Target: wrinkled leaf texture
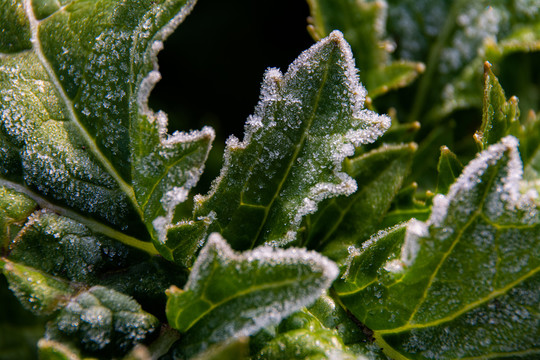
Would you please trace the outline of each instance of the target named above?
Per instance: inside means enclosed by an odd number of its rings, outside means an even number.
[[[373,330],[377,341],[392,358],[443,359],[484,357],[537,357],[540,351],[538,342],[540,265],[540,242],[539,214],[531,194],[520,195],[519,189],[522,167],[515,137],[504,137],[502,141],[489,147],[466,166],[458,179],[450,188],[448,195],[436,195],[431,215],[426,223],[412,220],[409,224],[381,233],[362,248],[352,252],[344,281],[337,285],[337,291],[343,302],[357,318]]]

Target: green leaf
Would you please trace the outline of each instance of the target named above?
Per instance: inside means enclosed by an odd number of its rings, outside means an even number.
[[[390,128],[376,141],[374,145],[387,144],[400,144],[407,143],[413,141],[421,127],[420,123],[416,121],[407,123],[400,123],[396,118],[396,112],[394,108],[388,109],[389,115],[392,119],[392,124]]]
[[[84,283],[89,286],[103,285],[132,296],[149,308],[162,314],[166,299],[164,292],[172,283],[182,287],[188,276],[176,266],[157,257],[151,257],[146,253],[123,244],[110,238],[95,232],[74,220],[48,212],[41,211],[33,214],[14,240],[10,245],[9,260],[70,282]]]
[[[455,154],[447,147],[441,147],[441,152],[437,168],[438,174],[437,184],[437,188],[436,192],[439,193],[444,194],[448,193],[450,187],[455,181],[461,173],[463,169],[463,166]]]
[[[8,0],[0,5],[0,17],[2,21],[0,25],[0,32],[2,35],[0,38],[0,53],[12,53],[27,50],[31,48],[30,36],[30,25],[22,6],[22,0]]]
[[[29,219],[25,226],[10,245],[9,259],[41,270],[51,275],[65,278],[73,281],[91,283],[95,282],[98,276],[108,271],[115,270],[139,263],[147,259],[147,254],[133,249],[100,234],[95,234],[85,226],[71,219],[46,212],[36,212]]]
[[[248,249],[266,243],[284,245],[296,239],[298,228],[303,217],[316,211],[318,202],[326,198],[353,193],[356,189],[355,181],[341,170],[342,160],[354,154],[354,146],[372,142],[391,124],[388,118],[362,109],[366,90],[359,84],[350,49],[340,32],[336,31],[303,53],[290,66],[286,74],[282,75],[278,69],[271,69],[266,72],[261,92],[261,99],[253,115],[247,120],[245,135],[242,143],[234,137],[229,138],[221,174],[214,184],[209,194],[195,199],[194,220],[211,222],[206,233],[216,231],[224,235],[235,249]],[[195,243],[203,239],[202,235],[189,241]]]
[[[519,138],[520,142],[520,151],[524,159],[525,166],[524,167],[524,179],[537,188],[540,189],[540,124],[540,118],[532,111],[531,111],[524,125],[521,129],[521,133]]]
[[[520,146],[520,153],[523,159],[525,165],[524,176],[526,176],[527,171],[527,167],[533,163],[533,159],[536,158],[539,149],[540,139],[540,117],[532,110],[530,110],[527,115],[520,130],[519,136]]]
[[[71,295],[73,291],[67,282],[58,279],[44,273],[36,269],[6,260],[0,260],[3,264],[3,272],[9,282],[10,288],[18,298],[22,305],[36,314],[49,314],[55,311],[61,306],[63,301]]]
[[[338,337],[331,330],[324,329],[312,330],[300,329],[291,331],[281,334],[266,345],[257,355],[257,359],[271,360],[304,359],[308,360],[336,358],[346,360],[351,360],[355,359],[362,360],[368,360],[365,357],[359,356],[347,351]]]
[[[2,309],[0,313],[0,345],[0,360],[22,359],[34,359],[37,349],[37,343],[44,333],[45,322],[43,318],[35,316],[29,311],[24,308],[13,292],[9,290],[7,280],[4,275],[0,275],[0,305]]]
[[[0,249],[5,249],[11,240],[13,239],[20,229],[29,215],[33,213],[37,205],[34,201],[25,195],[17,192],[5,187],[1,186],[0,187]]]
[[[249,336],[265,326],[278,324],[280,320],[314,301],[332,282],[339,273],[334,263],[314,252],[293,248],[285,250],[262,247],[243,253],[235,253],[219,234],[212,234],[199,255],[184,289],[172,288],[168,291],[167,317],[171,326],[182,332],[186,332],[175,349],[174,355],[181,358],[193,356],[214,343],[221,342],[234,337]]]
[[[369,286],[377,282],[381,277],[381,269],[384,269],[387,263],[393,265],[393,260],[398,258],[400,253],[407,227],[407,223],[403,223],[387,229],[379,231],[359,247],[353,246],[349,248],[349,256],[345,273],[342,278],[347,281],[339,281],[335,286],[340,299],[346,304],[350,303],[349,298],[353,298],[360,301],[372,302],[373,293],[368,293],[364,290]],[[359,305],[349,308],[360,321],[365,319],[368,308],[358,304]]]
[[[434,195],[428,191],[424,194],[418,194],[418,184],[413,183],[401,189],[396,196],[389,210],[382,221],[380,228],[383,229],[392,227],[404,222],[406,222],[412,218],[415,218],[419,220],[427,220],[431,211],[431,197]]]
[[[540,12],[536,3],[532,2],[528,4],[503,1],[456,1],[444,5],[440,2],[430,2],[429,9],[423,9],[424,4],[418,5],[411,1],[407,1],[411,20],[423,10],[422,18],[426,19],[429,12],[443,12],[434,19],[446,19],[438,24],[428,24],[434,27],[429,32],[438,36],[429,54],[426,75],[421,82],[414,110],[410,118],[416,120],[425,105],[428,121],[439,120],[458,110],[473,108],[481,108],[482,104],[480,81],[483,69],[482,65],[486,60],[495,65],[501,64],[504,59],[515,53],[528,53],[540,50]],[[424,50],[429,41],[420,41],[412,37],[423,33],[414,34],[414,32],[400,33],[404,28],[398,26],[394,33],[399,37],[404,35],[411,38],[407,42],[412,50],[421,43]],[[398,24],[406,22],[395,21]],[[519,84],[525,89],[524,84]]]
[[[147,105],[148,95],[160,77],[157,71],[157,52],[162,48],[164,40],[192,9],[195,0],[151,1],[105,1],[97,2],[78,0],[63,2],[10,1],[1,11],[8,11],[1,24],[7,29],[7,38],[2,37],[2,46],[9,49],[0,56],[0,169],[2,184],[25,194],[48,208],[54,207],[88,225],[96,219],[105,227],[126,228],[144,239],[149,236],[140,228],[141,220],[158,249],[163,242],[177,204],[185,199],[188,191],[197,181],[214,135],[212,129],[167,135],[167,116],[161,112],[153,113]],[[148,252],[156,251],[147,246]]]
[[[64,343],[72,342],[79,346],[87,353],[100,354],[113,354],[118,355],[124,353],[135,345],[147,339],[158,328],[159,322],[154,316],[142,310],[139,304],[128,296],[100,286],[96,286],[72,298],[47,328],[46,338]]]
[[[194,357],[194,360],[249,360],[249,338],[245,337],[236,339],[232,339],[231,341],[227,341],[212,346],[208,349]]]
[[[412,143],[401,145],[386,145],[351,159],[346,159],[344,163],[344,170],[355,179],[358,185],[358,190],[353,194],[347,197],[341,197],[327,200],[321,204],[320,209],[317,213],[309,217],[308,228],[308,246],[319,249],[323,249],[324,254],[334,260],[339,262],[347,258],[347,249],[350,245],[358,244],[367,239],[375,232],[387,212],[394,197],[401,187],[405,178],[409,172],[413,156],[416,150],[416,144]]]
[[[455,140],[455,130],[456,124],[452,120],[447,123],[441,124],[424,134],[421,141],[418,144],[418,148],[414,157],[411,171],[407,180],[410,182],[417,182],[421,190],[428,190],[435,189],[438,181],[437,169],[438,165],[438,158],[433,154],[438,154],[442,146],[451,146]]]
[[[314,39],[318,40],[329,35],[332,30],[338,30],[342,31],[346,40],[350,43],[356,58],[356,64],[362,72],[364,83],[370,97],[374,98],[391,90],[407,86],[413,81],[424,71],[425,67],[422,63],[402,60],[390,62],[390,53],[393,49],[394,45],[385,39],[386,33],[387,4],[382,1],[348,0],[308,0],[311,14],[308,20],[310,24],[308,29]]]
[[[484,96],[483,103],[482,124],[480,129],[475,133],[474,138],[480,150],[486,149],[488,145],[494,144],[507,135],[517,133],[517,128],[519,125],[519,114],[518,99],[514,96],[507,101],[503,90],[498,80],[491,70],[491,64],[485,61],[484,68]]]
[[[44,339],[40,339],[38,343],[38,349],[39,359],[44,360],[83,360],[80,355],[79,351],[56,341]]]
[[[349,314],[329,295],[324,292],[313,304],[302,311],[314,317],[319,324],[326,328],[335,330],[342,341],[346,345],[350,345],[358,343],[366,343],[367,337],[362,330]]]
[[[332,297],[324,293],[314,304],[303,311],[308,314],[314,317],[317,321],[323,327],[336,333],[345,346],[346,352],[355,354],[357,359],[365,358],[371,360],[389,360],[382,352],[380,348],[373,342],[372,333],[369,329],[355,319],[351,314],[346,312],[339,303]]]
[[[283,320],[277,329],[277,334],[270,339],[266,339],[261,347],[254,352],[256,358],[269,359],[325,359],[329,358],[375,360],[388,359],[373,342],[369,334],[363,334],[362,325],[355,322],[330,296],[323,294],[313,305],[294,314]]]
[[[393,250],[389,253],[385,237],[376,240],[365,249],[352,254],[344,282],[336,285],[341,299],[350,311],[373,331],[377,342],[390,357],[402,359],[440,359],[502,357],[537,357],[540,352],[538,345],[540,244],[540,220],[538,211],[531,194],[521,195],[518,190],[522,169],[515,137],[505,137],[501,142],[489,147],[468,164],[446,196],[438,195],[434,198],[432,213],[427,222],[414,221],[408,224],[404,241],[400,253]],[[366,256],[369,251],[386,264],[377,270],[366,273],[357,269],[369,267],[372,256]],[[398,238],[393,244],[393,248],[402,241]]]

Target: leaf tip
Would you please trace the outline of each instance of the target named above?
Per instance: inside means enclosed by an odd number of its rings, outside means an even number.
[[[180,294],[184,292],[185,291],[181,289],[174,285],[172,285],[166,290],[165,291],[167,297],[169,297]]]
[[[415,67],[416,72],[420,74],[424,73],[426,69],[426,65],[424,63],[420,62],[418,62]]]
[[[484,73],[486,74],[490,72],[491,70],[492,65],[489,61],[485,61],[484,64]]]

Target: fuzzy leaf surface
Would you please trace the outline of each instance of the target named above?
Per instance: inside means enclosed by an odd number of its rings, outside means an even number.
[[[202,250],[194,266],[184,290],[172,288],[168,291],[167,316],[170,325],[182,332],[187,332],[180,341],[175,351],[175,356],[190,357],[205,349],[211,344],[221,342],[233,337],[249,336],[263,327],[277,324],[280,320],[316,300],[323,291],[328,288],[339,272],[335,264],[319,254],[301,249],[274,249],[270,247],[262,247],[242,253],[235,253],[223,238],[219,234],[213,233]]]
[[[290,316],[281,322],[277,328],[275,336],[271,338],[266,338],[263,343],[258,337],[262,337],[263,333],[256,335],[255,344],[261,342],[262,346],[256,346],[258,358],[269,359],[303,358],[307,359],[330,358],[368,360],[388,360],[377,345],[371,342],[370,335],[365,333],[361,328],[341,307],[329,294],[323,294],[314,304]]]
[[[2,18],[2,51],[0,58],[0,172],[3,185],[24,193],[35,199],[42,197],[66,211],[81,215],[80,220],[91,217],[116,228],[127,228],[147,239],[149,233],[159,247],[170,224],[175,205],[185,199],[188,190],[197,182],[213,136],[213,130],[206,128],[199,132],[166,134],[167,117],[162,113],[153,113],[147,106],[148,95],[159,78],[156,55],[162,47],[162,42],[191,10],[194,0],[182,0],[142,2],[134,1],[105,1],[93,2],[78,0],[60,3],[25,0],[3,3],[0,11],[8,13]],[[148,232],[139,229],[141,223]]]
[[[540,220],[537,208],[530,194],[520,195],[519,189],[522,167],[515,137],[506,137],[480,154],[464,168],[463,172],[446,196],[440,194],[435,197],[431,215],[427,222],[413,221],[406,226],[406,234],[390,242],[393,249],[389,252],[387,235],[374,240],[369,247],[352,253],[345,280],[337,285],[341,300],[357,318],[373,330],[377,343],[392,357],[408,359],[487,357],[538,356],[540,349],[538,344],[540,265]],[[357,270],[370,265],[373,256],[382,260],[383,266],[370,272]]]
[[[248,249],[266,243],[283,245],[295,240],[302,217],[316,211],[318,202],[326,198],[353,193],[357,187],[355,181],[341,170],[342,161],[348,156],[354,155],[354,146],[372,142],[390,126],[390,120],[363,108],[365,89],[360,85],[350,48],[340,32],[336,31],[301,54],[291,65],[284,75],[278,69],[270,69],[266,72],[261,92],[261,99],[253,115],[247,120],[243,142],[231,136],[228,141],[221,174],[208,195],[195,199],[194,220],[201,219],[210,223],[207,232],[220,232],[235,249]]]
[[[3,263],[3,273],[8,281],[11,289],[25,308],[37,314],[50,314],[57,310],[62,299],[69,297],[73,291],[67,282],[57,279],[38,270],[30,267],[5,260],[0,260],[0,264]]]
[[[514,96],[507,101],[503,90],[497,78],[492,72],[490,63],[486,62],[484,65],[484,95],[483,100],[482,123],[481,128],[475,133],[474,138],[480,150],[486,149],[488,145],[494,144],[507,135],[517,133],[520,113],[517,98]]]
[[[438,175],[437,182],[437,193],[446,194],[449,190],[450,186],[454,183],[463,170],[463,166],[455,154],[447,147],[441,147],[441,152],[438,163],[437,168]]]
[[[136,344],[144,340],[150,335],[157,330],[159,323],[158,319],[142,310],[141,306],[129,296],[101,286],[95,286],[71,299],[47,328],[46,338],[64,343],[72,342],[88,353],[99,354],[123,354]]]
[[[358,190],[353,194],[347,197],[341,197],[325,200],[317,213],[309,217],[308,228],[308,246],[322,250],[325,255],[338,262],[343,261],[347,256],[347,248],[368,239],[377,229],[389,208],[392,201],[400,188],[410,169],[413,156],[416,150],[416,143],[399,145],[385,145],[353,158],[344,160],[344,170],[355,179],[358,185]]]
[[[179,267],[158,257],[153,257],[142,251],[138,250],[95,232],[76,221],[47,211],[38,211],[31,215],[10,245],[6,261],[35,269],[44,275],[51,276],[64,282],[73,284],[80,283],[88,286],[103,285],[134,297],[148,308],[161,312],[166,300],[164,292],[172,283],[181,286],[185,283],[187,276]],[[39,294],[40,286],[27,286],[28,296],[33,296],[34,291]]]

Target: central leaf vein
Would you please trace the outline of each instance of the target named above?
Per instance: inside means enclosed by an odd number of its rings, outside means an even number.
[[[275,201],[278,197],[280,192],[284,185],[292,168],[298,157],[304,145],[310,130],[318,108],[323,89],[327,81],[329,70],[329,61],[326,61],[320,88],[319,89],[313,105],[313,110],[310,117],[308,119],[305,130],[302,134],[300,140],[296,146],[293,154],[287,166],[285,173],[265,210],[263,219],[255,235],[252,240],[251,248],[253,248],[265,224],[272,206]]]
[[[66,110],[70,119],[78,129],[80,134],[86,142],[90,151],[94,154],[100,163],[115,180],[121,189],[127,196],[135,209],[142,218],[142,211],[137,202],[132,186],[127,183],[123,179],[103,153],[99,149],[95,141],[80,121],[75,111],[73,103],[64,90],[54,70],[43,53],[39,39],[39,22],[36,18],[32,7],[31,0],[24,0],[24,7],[30,23],[31,33],[31,41],[34,51],[38,57],[41,64],[47,73],[58,95],[63,102]]]

